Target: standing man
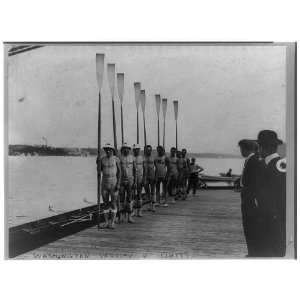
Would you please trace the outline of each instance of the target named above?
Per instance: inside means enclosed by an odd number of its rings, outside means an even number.
[[[130,153],[131,148],[126,144],[128,143],[123,143],[121,150],[120,165],[121,163],[121,178],[120,199],[123,204],[123,208],[125,215],[125,218],[127,214],[127,219],[128,223],[134,223],[132,216],[133,207],[132,196],[132,192],[134,188],[135,182],[135,162],[132,155]]]
[[[165,151],[163,147],[158,145],[157,150],[157,157],[156,157],[154,162],[155,166],[155,170],[156,192],[156,198],[159,205],[164,207],[168,207],[167,200],[167,180],[166,176],[167,172],[166,164]],[[160,192],[162,186],[162,191],[163,201],[161,200],[161,196]]]
[[[144,159],[142,155],[140,155],[140,147],[138,144],[134,144],[136,145],[133,145],[133,150],[135,166],[135,184],[134,195],[136,189],[136,199],[137,215],[138,217],[142,217],[142,190],[144,179],[144,172],[145,174],[144,167]]]
[[[286,160],[281,158],[277,152],[278,145],[282,144],[282,142],[277,136],[276,132],[269,130],[264,130],[259,132],[258,137],[259,150],[263,159],[264,167],[262,172],[261,179],[258,185],[258,199],[259,221],[260,245],[261,251],[260,256],[267,257],[281,257],[285,256],[286,250]]]
[[[170,156],[166,159],[167,167],[167,181],[168,181],[167,185],[168,193],[170,197],[174,197],[171,201],[172,204],[176,203],[175,199],[176,195],[177,184],[178,176],[178,160],[176,156],[176,148],[174,147],[173,146],[170,150]]]
[[[150,206],[149,210],[155,213],[155,168],[154,159],[152,155],[152,146],[148,144],[145,148],[145,152],[144,161],[145,167],[144,186],[149,203],[150,201]]]
[[[181,151],[177,151],[178,166],[178,170],[177,189],[177,200],[185,200],[186,198],[186,192],[185,179],[187,167],[187,163],[185,158],[183,158],[182,153]]]
[[[188,157],[187,159],[187,151],[184,147],[184,149],[182,149],[182,157],[185,161],[186,162],[185,165],[184,176],[183,180],[184,190],[184,200],[186,199],[187,195],[188,184],[189,174],[189,169],[190,161]]]
[[[193,195],[195,195],[197,190],[199,181],[199,176],[198,178],[199,173],[203,171],[204,169],[198,165],[196,163],[196,159],[193,157],[189,166],[189,180],[187,193],[188,195],[191,188],[193,189]]]
[[[259,178],[261,171],[261,163],[257,154],[258,144],[254,141],[244,139],[238,142],[240,149],[241,154],[245,159],[244,166],[242,174],[240,181],[241,191],[241,203],[242,221],[244,233],[248,251],[248,257],[256,257],[258,254],[258,247],[259,241],[257,237],[258,228],[257,224],[258,224],[257,194],[258,189]]]
[[[97,160],[98,167],[102,173],[102,181],[101,188],[102,196],[104,204],[104,215],[105,223],[103,228],[109,228],[114,229],[114,225],[117,209],[117,197],[118,191],[120,187],[120,172],[121,174],[119,159],[113,155],[114,148],[108,143],[103,147],[106,154],[105,156]],[[111,211],[111,218],[109,224],[109,214]],[[108,201],[110,197],[111,201]]]

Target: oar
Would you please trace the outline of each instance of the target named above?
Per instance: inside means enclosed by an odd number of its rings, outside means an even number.
[[[97,158],[98,164],[100,163],[101,139],[101,91],[103,82],[104,66],[104,54],[96,54],[96,73],[98,88],[99,97],[98,112],[98,141]],[[97,223],[98,231],[100,228],[100,208],[101,182],[101,171],[97,165],[97,207],[98,211],[97,216]]]
[[[155,95],[156,105],[157,118],[158,132],[158,144],[157,144],[159,147],[160,143],[160,117],[159,119],[160,115],[160,110],[161,102],[161,98],[159,94],[157,94]]]
[[[168,99],[164,98],[162,100],[162,104],[163,120],[163,146],[165,149],[165,122],[166,118],[167,106],[167,100]]]
[[[117,85],[118,93],[120,101],[121,107],[121,129],[122,145],[124,142],[124,133],[123,116],[123,105],[124,87],[124,73],[117,73]]]
[[[144,131],[144,145],[146,148],[147,142],[146,132],[145,115],[145,111],[146,101],[146,97],[145,90],[141,90],[140,98],[142,111],[143,115]]]
[[[115,150],[117,153],[117,144],[116,125],[115,112],[114,99],[115,81],[115,64],[109,64],[107,65],[108,79],[112,97],[112,105],[113,123],[113,127],[114,145]]]
[[[177,128],[178,112],[178,101],[173,101],[174,107],[174,112],[176,127],[176,150],[178,147],[178,136],[177,132],[178,134]]]
[[[140,97],[141,87],[141,83],[139,82],[134,82],[135,98],[137,114],[137,144],[139,144],[139,111]]]

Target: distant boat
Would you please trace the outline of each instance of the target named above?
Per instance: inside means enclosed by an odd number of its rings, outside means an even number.
[[[199,177],[201,181],[208,182],[233,182],[238,178],[236,177],[220,176],[213,176],[204,174],[200,174]]]
[[[227,173],[219,173],[219,175],[225,177],[230,177],[228,178],[232,177],[236,178],[241,177],[241,175],[235,174],[231,174],[231,176],[228,176]]]

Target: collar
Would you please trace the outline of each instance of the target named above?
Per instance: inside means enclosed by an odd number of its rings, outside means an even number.
[[[272,160],[278,157],[280,157],[278,153],[274,153],[270,155],[266,157],[265,158],[265,162],[267,166],[271,161]]]
[[[254,155],[256,154],[252,152],[252,153],[247,156],[246,160],[247,160]]]

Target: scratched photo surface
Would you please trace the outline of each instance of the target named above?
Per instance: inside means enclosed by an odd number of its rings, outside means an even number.
[[[286,106],[287,101],[286,46],[218,44],[214,45],[191,44],[46,44],[42,45],[6,44],[6,120],[7,146],[6,169],[6,220],[8,231],[8,257],[18,259],[156,259],[245,258],[248,254],[243,225],[239,182],[245,160],[241,155],[238,144],[241,139],[256,140],[259,132],[264,129],[273,130],[283,142],[277,152],[285,158],[286,144]],[[152,146],[152,158],[157,158],[157,145],[163,145],[167,156],[164,182],[157,188],[157,163],[153,163],[153,182],[150,176],[151,162],[144,163],[143,172],[147,169],[147,178],[141,177],[140,195],[138,185],[137,164],[123,159],[120,149],[124,142],[130,147],[130,158],[134,144],[139,144],[141,158],[146,144]],[[120,178],[116,175],[116,182],[106,203],[100,195],[108,189],[103,178],[105,165],[103,148],[108,142],[116,151]],[[177,159],[177,182],[172,182],[170,148],[187,149],[183,172]],[[192,185],[190,164],[193,157],[200,168],[195,194]],[[144,96],[136,95],[135,82],[140,82],[140,90],[144,90]],[[107,64],[115,64],[111,74]],[[97,168],[97,156],[100,152],[101,158]],[[96,53],[100,61],[96,62]]]

